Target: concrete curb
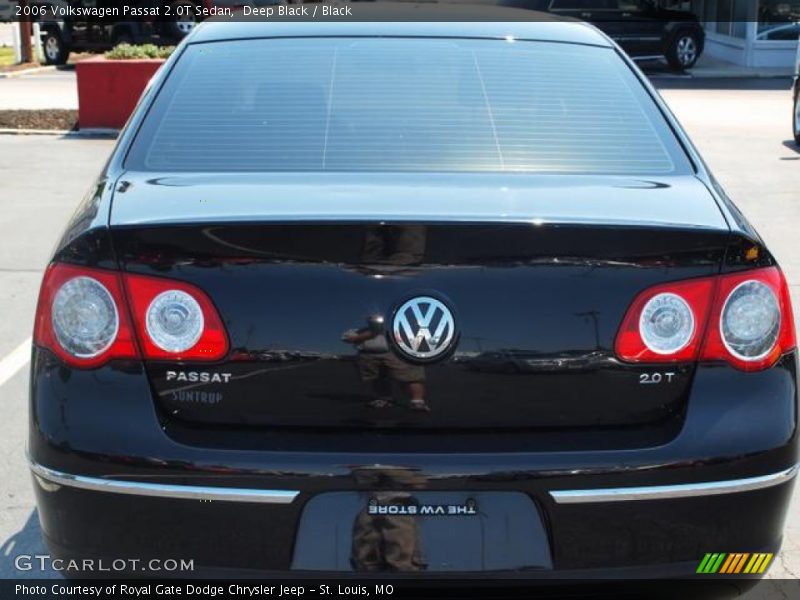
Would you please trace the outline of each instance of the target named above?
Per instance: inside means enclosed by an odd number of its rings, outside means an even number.
[[[731,70],[730,71],[722,69],[716,70],[709,69],[708,71],[702,70],[699,72],[694,71],[689,74],[691,78],[696,79],[769,79],[792,78],[791,71],[777,71],[773,72],[755,71],[750,72]]]
[[[103,128],[86,128],[68,132],[66,135],[67,137],[88,138],[102,138],[115,139],[120,135],[120,130]]]
[[[648,78],[655,79],[681,79],[683,80],[700,79],[788,79],[792,77],[791,71],[772,71],[768,72],[719,69],[703,69],[679,73],[677,72],[643,71]]]
[[[0,128],[0,135],[15,135],[24,136],[47,135],[51,136],[56,135],[65,136],[73,132],[62,130],[48,130],[24,129]]]
[[[36,67],[15,71],[0,72],[0,79],[20,77],[21,76],[46,72],[55,71],[57,66],[43,66],[41,67]]]
[[[48,130],[26,129],[20,129],[0,128],[0,135],[37,136],[58,136],[70,138],[91,138],[114,139],[118,137],[120,131],[112,129],[99,129],[69,130]]]

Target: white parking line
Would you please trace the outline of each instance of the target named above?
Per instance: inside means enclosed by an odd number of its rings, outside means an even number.
[[[32,339],[28,338],[14,350],[0,361],[0,386],[4,385],[10,379],[22,368],[27,364],[30,359],[31,351],[31,347]]]

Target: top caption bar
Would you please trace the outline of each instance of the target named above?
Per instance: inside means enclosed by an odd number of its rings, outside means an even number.
[[[388,0],[374,0],[343,2],[311,2],[300,0],[186,0],[179,2],[171,0],[146,0],[122,2],[107,0],[43,0],[23,2],[12,0],[0,0],[0,21],[14,21],[27,20],[45,22],[74,20],[108,25],[122,21],[146,23],[184,21],[202,22],[207,19],[235,21],[267,20],[284,21],[421,21],[442,22],[449,21],[498,22],[509,21],[594,20],[601,18],[604,22],[615,21],[617,0],[597,0],[597,7],[591,7],[592,0],[472,0],[465,2],[408,2]],[[625,2],[617,19],[622,20],[631,12],[631,2]],[[670,6],[674,0],[640,0],[643,6],[650,2]],[[669,21],[671,17],[654,13],[649,16],[651,20]]]

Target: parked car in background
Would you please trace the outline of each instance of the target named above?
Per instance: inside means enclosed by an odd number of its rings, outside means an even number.
[[[18,3],[13,0],[0,0],[0,22],[6,22],[11,21],[14,14],[16,10],[16,4]]]
[[[41,18],[44,57],[47,64],[65,64],[71,52],[102,52],[122,43],[152,43],[162,45],[173,45],[189,34],[198,22],[202,20],[205,11],[222,8],[239,9],[245,5],[257,6],[280,3],[282,0],[134,0],[128,4],[138,8],[158,8],[160,17],[151,17],[125,21],[119,21],[66,18],[68,19]],[[107,0],[38,0],[38,5],[85,7],[101,7],[118,3]]]
[[[799,42],[796,56],[794,72],[794,83],[793,88],[794,92],[793,107],[793,133],[796,144],[800,144],[800,42]]]
[[[94,0],[42,0],[36,4],[54,7],[54,11],[49,15],[40,18],[43,51],[45,62],[54,65],[65,64],[72,52],[103,52],[123,43],[135,44],[140,43],[153,43],[161,45],[173,45],[192,30],[194,22],[189,26],[183,17],[168,21],[153,19],[117,21],[67,17],[59,19],[57,10],[66,6],[79,7],[99,7],[107,3]],[[160,3],[140,1],[131,3],[138,6],[156,5]],[[186,2],[166,2],[175,6]]]
[[[759,30],[756,36],[756,40],[761,41],[772,41],[797,40],[800,36],[800,22],[789,22],[787,23],[772,24]]]
[[[154,43],[161,45],[168,45],[176,43],[176,39],[170,36],[159,35],[150,24],[133,21],[117,22],[107,25],[93,24],[88,22],[69,19],[61,21],[43,20],[41,32],[43,53],[46,65],[61,65],[67,62],[72,52],[104,52],[120,44]]]
[[[623,48],[629,56],[637,60],[659,58],[664,57],[673,69],[680,70],[691,68],[703,52],[705,33],[696,16],[692,12],[662,8],[655,0],[499,0],[497,5],[543,11],[575,18],[591,23],[603,31]]]

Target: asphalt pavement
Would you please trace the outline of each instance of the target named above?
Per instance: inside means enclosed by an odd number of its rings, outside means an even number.
[[[45,136],[0,136],[0,315],[0,396],[0,579],[22,575],[13,568],[12,558],[17,555],[43,553],[31,486],[24,455],[27,421],[27,355],[38,286],[44,266],[64,224],[89,187],[113,146],[114,142]],[[789,80],[689,80],[666,78],[657,80],[657,85],[724,187],[758,229],[783,266],[791,286],[796,315],[800,313],[800,255],[797,251],[800,226],[800,149],[791,141]],[[769,577],[797,577],[800,573],[800,493],[796,493],[790,510],[783,551],[771,567]],[[749,597],[774,597],[761,585]],[[30,573],[24,575],[49,576],[54,574]],[[0,100],[6,93],[0,82]]]
[[[39,283],[51,251],[69,217],[88,188],[113,146],[113,142],[36,136],[4,136],[0,137],[0,310],[3,317],[0,321],[0,578],[20,577],[9,557],[46,552],[40,538],[30,477],[26,470],[24,454],[27,425],[27,363],[14,370],[23,361],[27,362],[30,352],[29,345]]]

